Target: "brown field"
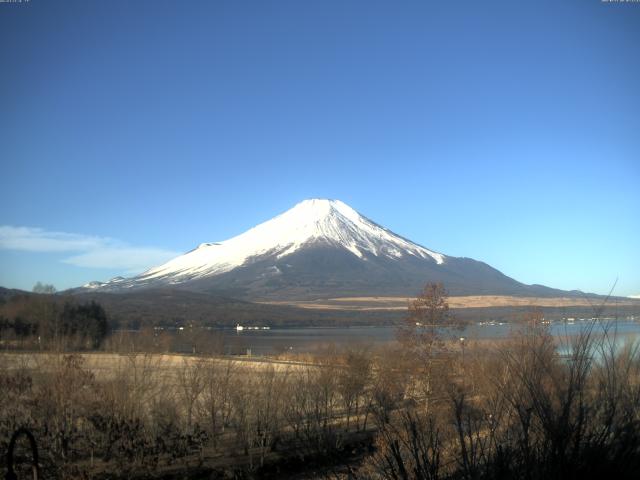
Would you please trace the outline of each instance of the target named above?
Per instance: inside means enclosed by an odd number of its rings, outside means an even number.
[[[604,301],[598,298],[580,297],[574,298],[570,297],[550,298],[505,296],[493,295],[479,296],[455,296],[449,297],[449,308],[463,309],[468,308],[507,307],[588,307],[598,305]],[[413,299],[406,297],[343,297],[305,301],[279,301],[261,302],[266,304],[283,305],[290,305],[302,308],[316,309],[364,311],[371,310],[406,310],[407,306]],[[640,306],[640,301],[631,299],[617,300],[609,300],[608,305],[614,303],[619,306]]]
[[[251,372],[258,373],[271,368],[276,372],[287,372],[295,370],[309,364],[308,362],[275,360],[263,358],[255,359],[239,356],[233,358],[199,357],[176,354],[139,353],[127,354],[88,352],[74,354],[83,359],[83,365],[85,369],[97,375],[102,379],[107,379],[119,372],[136,370],[151,371],[155,374],[172,375],[179,370],[190,367],[196,362],[204,362],[213,366],[223,367],[232,362],[236,370],[240,370],[247,374]],[[15,352],[0,353],[0,370],[35,369],[44,372],[54,367],[61,354],[45,352]]]

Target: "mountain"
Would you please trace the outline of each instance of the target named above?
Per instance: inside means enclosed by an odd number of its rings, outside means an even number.
[[[0,286],[0,305],[2,305],[15,296],[21,295],[30,293],[21,290],[15,289],[10,289],[3,287]]]
[[[562,296],[572,293],[537,285],[525,285],[503,274],[485,263],[468,258],[447,256],[410,241],[368,219],[341,201],[321,199],[304,200],[284,213],[226,241],[214,243],[202,243],[196,248],[164,264],[131,278],[118,277],[106,283],[92,282],[82,287],[84,291],[109,292],[128,292],[148,288],[171,287],[197,292],[207,292],[247,299],[267,300],[272,299],[285,300],[356,296],[400,295],[414,296],[427,281],[442,281],[452,295],[489,295]]]

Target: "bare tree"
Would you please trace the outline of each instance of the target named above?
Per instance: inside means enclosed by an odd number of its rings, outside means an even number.
[[[405,358],[414,374],[415,386],[420,397],[424,400],[425,408],[428,408],[429,400],[433,393],[433,360],[436,353],[443,350],[445,345],[444,340],[447,334],[447,329],[460,329],[463,325],[449,312],[448,293],[442,283],[427,283],[420,295],[409,304],[407,318],[398,330],[397,337],[404,349]]]
[[[443,454],[442,435],[434,417],[423,418],[411,410],[400,412],[397,422],[381,425],[375,444],[375,453],[369,457],[363,467],[357,472],[353,472],[349,478],[360,480],[375,478],[393,480],[435,480],[446,478],[442,471],[442,458]]]
[[[232,399],[232,395],[234,376],[237,369],[236,364],[230,360],[223,362],[211,361],[206,364],[204,375],[204,387],[199,405],[201,414],[209,426],[210,432],[214,447],[217,447],[218,441],[218,437],[224,432],[230,421],[233,407]]]
[[[181,366],[178,371],[177,381],[178,385],[178,395],[184,406],[186,413],[186,424],[188,429],[192,428],[194,414],[198,399],[204,390],[206,385],[206,368],[205,364],[206,360],[199,359],[183,358]]]
[[[406,363],[399,358],[394,359],[392,350],[388,349],[385,353],[390,357],[378,357],[374,370],[372,385],[370,389],[369,400],[367,407],[367,413],[371,412],[378,425],[384,425],[390,421],[392,412],[400,403],[405,397],[408,385],[409,372],[406,367]],[[365,415],[364,428],[366,428],[367,417]]]
[[[349,430],[350,424],[351,414],[355,414],[356,430],[359,430],[359,410],[361,399],[366,387],[370,383],[371,371],[371,359],[367,349],[352,349],[347,352],[344,367],[338,372],[338,388],[346,414],[346,429]]]
[[[441,344],[443,338],[442,329],[451,326],[453,322],[453,318],[449,311],[448,298],[448,293],[441,283],[427,283],[418,297],[409,303],[407,316],[397,335],[398,339],[413,355],[417,356],[416,360],[423,362],[429,362],[433,355],[434,348]]]

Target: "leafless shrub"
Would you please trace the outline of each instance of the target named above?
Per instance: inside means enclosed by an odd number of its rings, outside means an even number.
[[[188,430],[192,427],[193,419],[198,400],[205,388],[206,378],[206,369],[205,360],[184,357],[181,364],[177,370],[177,392],[178,398],[186,413],[186,426]]]
[[[411,408],[402,412],[394,423],[386,423],[381,426],[376,442],[376,451],[362,469],[356,474],[356,478],[380,478],[394,480],[416,479],[435,480],[441,478],[442,462],[442,438],[434,417],[424,417]]]
[[[204,387],[198,403],[199,416],[202,420],[203,425],[207,425],[208,431],[215,449],[218,445],[220,436],[223,435],[230,424],[233,408],[232,396],[234,388],[234,381],[238,367],[234,361],[230,360],[218,362],[211,361],[204,364]]]
[[[359,417],[362,405],[365,401],[365,392],[371,381],[372,369],[372,360],[369,351],[365,348],[358,348],[354,347],[349,349],[345,352],[344,365],[338,372],[337,386],[346,415],[346,429],[349,430],[352,415],[355,415],[355,425],[357,431],[360,427]]]

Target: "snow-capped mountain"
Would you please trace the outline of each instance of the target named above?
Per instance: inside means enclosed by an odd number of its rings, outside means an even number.
[[[426,281],[443,281],[453,294],[550,294],[551,288],[526,286],[502,274],[488,265],[471,259],[446,256],[412,242],[371,221],[339,200],[311,199],[303,201],[284,213],[226,241],[201,244],[196,248],[164,264],[131,278],[118,277],[106,283],[92,282],[83,288],[93,290],[114,292],[169,285],[196,291],[222,291],[249,298],[310,298],[330,296],[413,295]]]

